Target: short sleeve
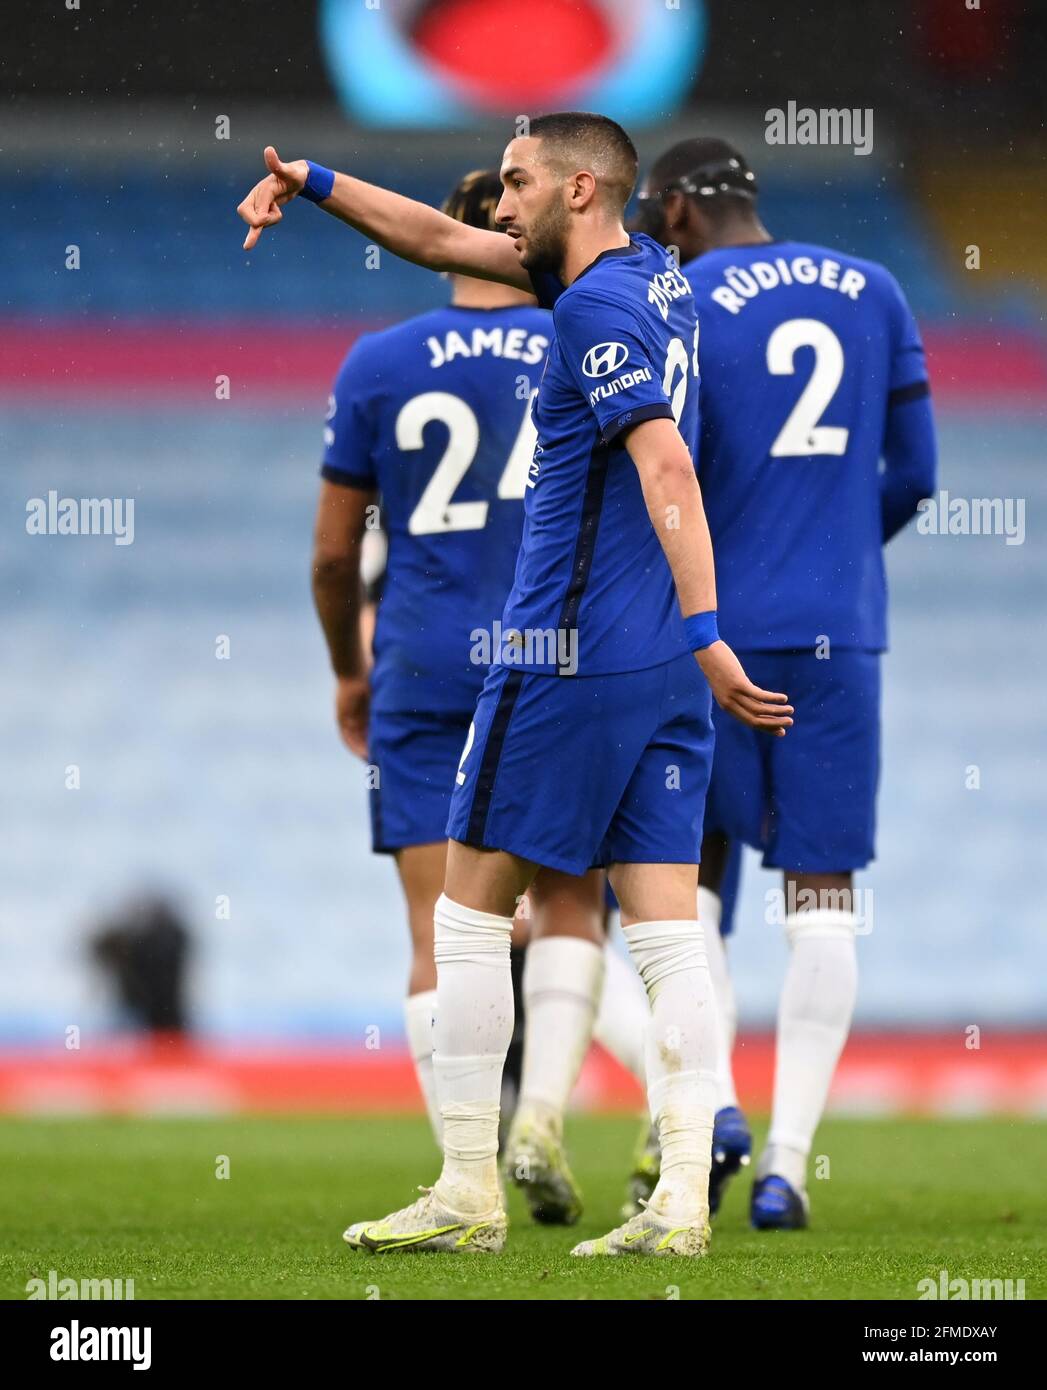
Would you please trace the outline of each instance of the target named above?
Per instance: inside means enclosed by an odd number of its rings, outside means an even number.
[[[889,276],[887,288],[891,327],[891,355],[888,406],[892,407],[926,396],[929,392],[925,354],[918,327],[903,293],[894,278]]]
[[[630,309],[605,297],[588,291],[577,291],[565,297],[556,308],[555,323],[558,347],[566,366],[596,416],[603,441],[608,444],[627,429],[646,420],[656,418],[673,418],[672,409],[662,383],[662,370],[656,367],[638,319]]]
[[[326,479],[339,485],[368,489],[377,487],[377,480],[373,465],[373,450],[375,434],[375,414],[373,400],[379,382],[373,357],[364,339],[359,339],[350,351],[340,369],[329,399],[324,431],[324,453],[320,473]]]

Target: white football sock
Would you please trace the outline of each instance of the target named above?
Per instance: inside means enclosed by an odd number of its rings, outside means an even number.
[[[438,1147],[442,1147],[442,1125],[437,1097],[433,1063],[433,1039],[435,1008],[437,995],[435,989],[421,992],[408,996],[405,1002],[405,1018],[407,1038],[411,1054],[433,1132]]]
[[[590,1043],[604,972],[604,950],[591,941],[576,937],[552,936],[536,939],[527,948],[522,979],[526,1020],[523,1061],[517,1120],[526,1123],[538,1123],[550,1129],[558,1139],[562,1134],[563,1114]]]
[[[437,968],[437,996],[433,1061],[443,1132],[444,1164],[435,1190],[439,1199],[454,1212],[485,1215],[500,1204],[497,1164],[499,1107],[502,1070],[513,1030],[514,1016],[510,958],[511,919],[462,906],[441,893],[434,914],[434,952]]]
[[[758,1178],[777,1172],[798,1189],[805,1186],[807,1157],[823,1112],[835,1068],[849,1031],[858,986],[854,914],[836,910],[818,909],[789,915],[785,924],[791,950],[779,1007],[773,1108],[767,1147],[757,1167]]]
[[[686,1225],[707,1218],[719,1027],[716,1016],[716,1003],[704,951],[701,926],[694,920],[641,922],[623,929],[630,950],[652,1006],[645,1045],[650,1111],[658,1127],[662,1150],[661,1175],[647,1207],[664,1219]]]
[[[646,1083],[645,1054],[645,1039],[650,1016],[650,1009],[646,995],[635,971],[615,947],[608,944],[604,951],[605,972],[602,992],[592,1035],[618,1062],[635,1076],[643,1087]]]
[[[737,1022],[737,1009],[735,995],[729,971],[724,941],[720,934],[722,900],[717,894],[699,885],[697,899],[699,920],[703,926],[706,953],[716,999],[720,1031],[719,1063],[717,1070],[717,1109],[738,1105],[732,1067],[732,1058]]]

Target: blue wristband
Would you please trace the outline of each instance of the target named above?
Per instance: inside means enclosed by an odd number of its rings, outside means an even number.
[[[306,183],[299,195],[309,201],[317,204],[321,203],[330,196],[333,189],[335,175],[333,171],[311,161],[307,161],[309,173]]]
[[[684,619],[685,632],[689,649],[693,652],[705,649],[719,640],[716,609],[691,615]]]

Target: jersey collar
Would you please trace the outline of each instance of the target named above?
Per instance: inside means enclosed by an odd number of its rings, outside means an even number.
[[[620,257],[633,255],[642,252],[642,247],[631,237],[629,242],[626,246],[609,248],[602,252],[580,272],[573,283],[577,283],[583,276],[605,259],[613,257]]]

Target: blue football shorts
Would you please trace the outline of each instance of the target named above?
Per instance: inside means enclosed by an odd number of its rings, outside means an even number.
[[[685,653],[669,662],[643,670],[608,675],[560,676],[500,666],[491,667],[480,696],[455,778],[447,827],[448,837],[476,847],[505,850],[537,864],[574,874],[618,862],[697,863],[713,745],[709,687],[693,656]]]

